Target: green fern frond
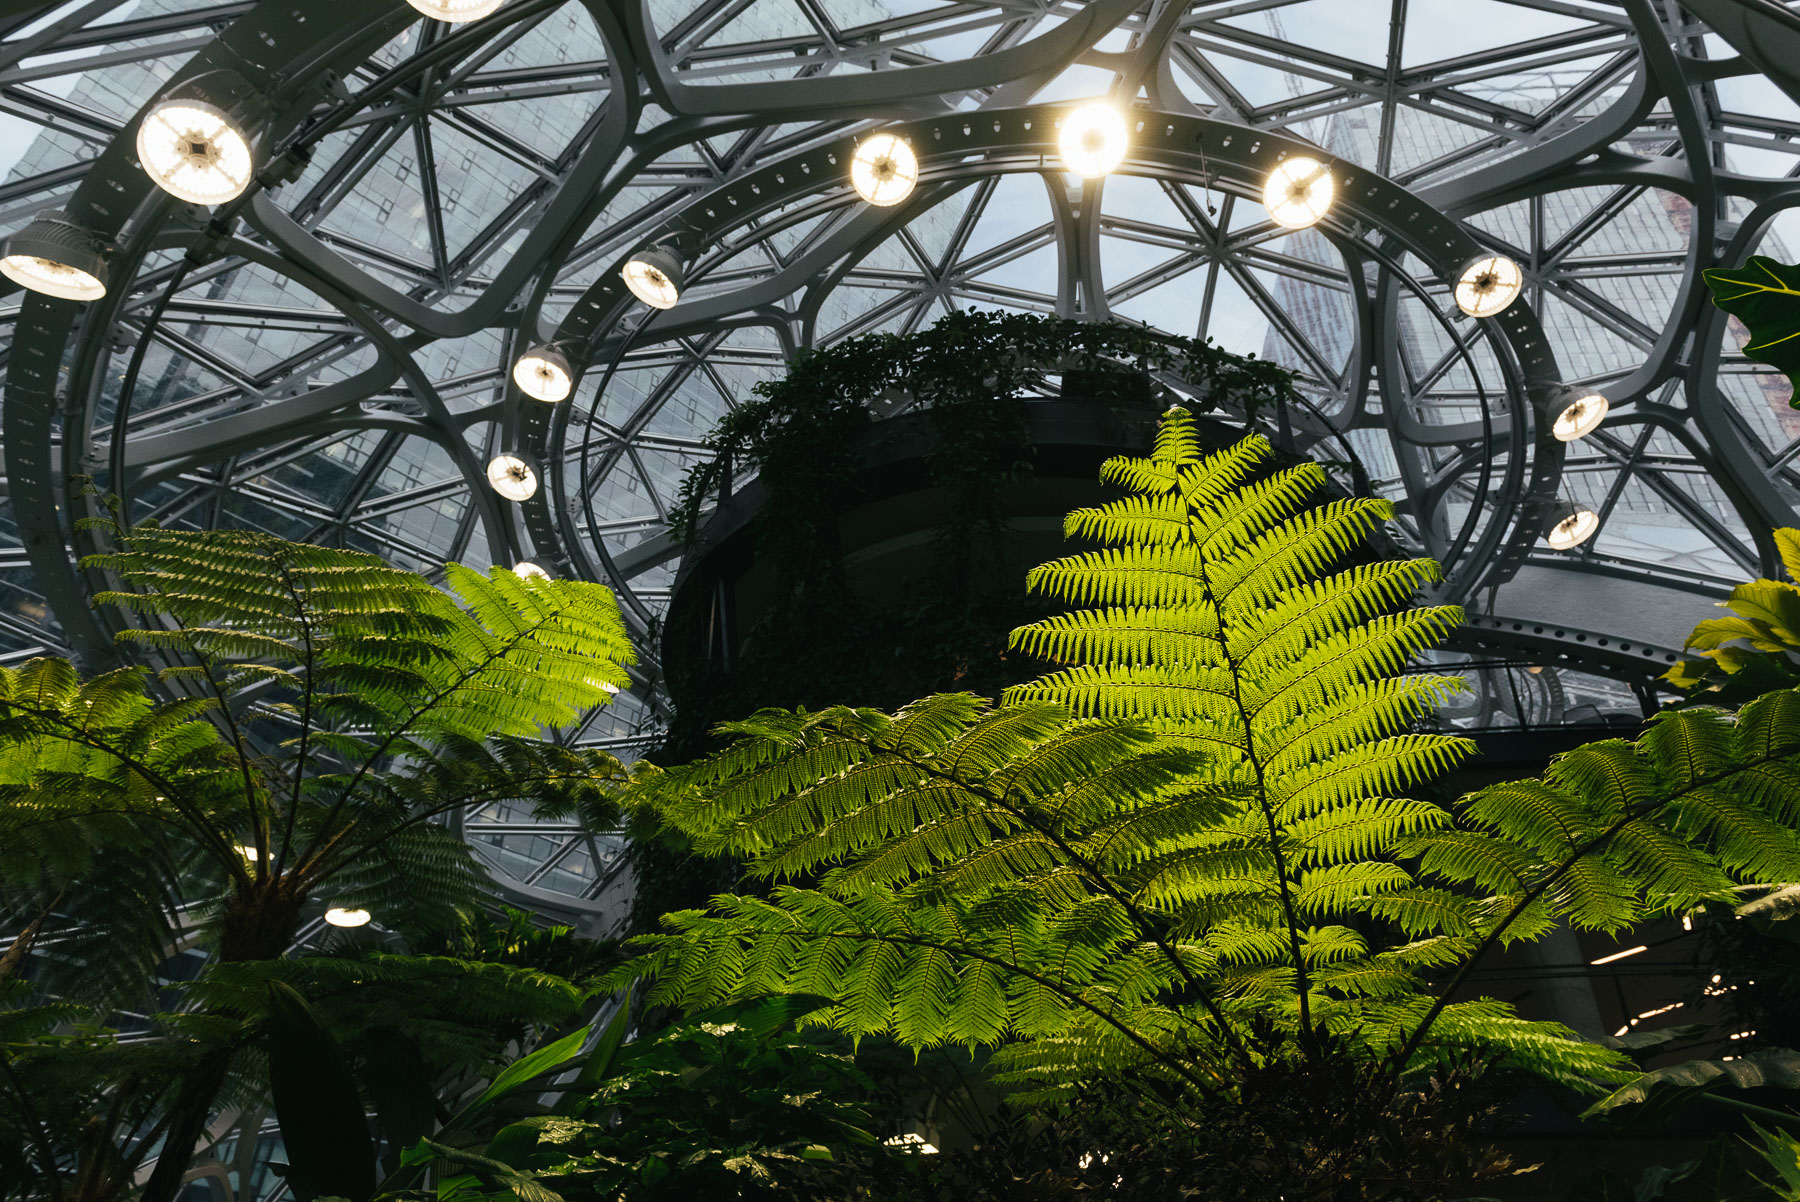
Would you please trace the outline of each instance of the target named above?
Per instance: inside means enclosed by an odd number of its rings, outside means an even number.
[[[1102,475],[1128,495],[1069,516],[1068,533],[1102,545],[1036,568],[1030,586],[1073,609],[1013,632],[1012,646],[1052,662],[1054,671],[1008,691],[997,710],[962,695],[928,698],[891,717],[866,710],[760,714],[720,729],[734,740],[714,757],[652,777],[637,801],[703,846],[741,856],[752,876],[810,881],[672,916],[618,981],[647,979],[650,999],[694,1007],[763,993],[812,992],[836,1001],[824,1020],[854,1033],[890,1032],[909,1044],[1001,1041],[1001,1076],[1036,1097],[1067,1096],[1073,1082],[1128,1066],[1184,1091],[1229,1094],[1253,1057],[1245,1032],[1274,1030],[1316,1056],[1332,1036],[1407,1073],[1475,1047],[1558,1082],[1602,1081],[1623,1058],[1462,992],[1471,966],[1491,948],[1540,937],[1564,923],[1608,931],[1753,881],[1800,877],[1800,697],[1782,693],[1732,715],[1692,709],[1658,720],[1637,742],[1602,742],[1560,758],[1543,779],[1489,786],[1451,807],[1406,795],[1471,755],[1471,741],[1419,728],[1462,681],[1412,670],[1463,618],[1458,607],[1419,603],[1441,573],[1431,561],[1387,561],[1370,544],[1393,510],[1385,502],[1332,496],[1317,465],[1281,466],[1260,437],[1207,455],[1190,416],[1169,413],[1149,457],[1110,459]]]

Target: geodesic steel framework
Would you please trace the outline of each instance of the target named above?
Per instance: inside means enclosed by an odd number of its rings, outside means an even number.
[[[76,565],[85,479],[165,523],[240,524],[376,550],[407,566],[535,562],[613,584],[644,647],[639,686],[569,736],[631,750],[658,728],[657,626],[682,552],[665,523],[682,472],[717,416],[798,349],[877,330],[912,331],[958,305],[1130,319],[1275,359],[1298,371],[1309,409],[1269,420],[1272,434],[1321,454],[1398,505],[1397,536],[1447,565],[1446,593],[1472,612],[1458,653],[1486,683],[1464,722],[1555,722],[1651,679],[1730,582],[1773,570],[1769,529],[1795,523],[1800,430],[1784,380],[1738,354],[1742,336],[1706,301],[1700,270],[1800,243],[1786,223],[1800,201],[1800,18],[1773,0],[1124,0],[939,3],[935,0],[517,0],[462,27],[425,20],[403,1],[75,0],[5,6],[0,22],[0,231],[58,207],[111,246],[109,295],[88,305],[8,293],[0,537],[0,653],[18,658],[47,648],[102,662],[111,644]],[[164,196],[134,161],[135,122],[168,87],[222,67],[239,72],[263,95],[257,181],[241,200],[207,211]],[[593,892],[618,851],[496,812],[470,820],[496,866],[545,895]],[[1084,184],[1058,169],[1054,131],[1069,102],[1093,95],[1130,105],[1131,147],[1119,172]],[[1256,199],[1272,162],[1303,151],[1333,164],[1339,200],[1321,226],[1297,234],[1272,224]],[[863,205],[846,179],[857,138],[890,127],[908,137],[923,163],[919,189],[895,209]],[[1478,250],[1505,252],[1525,267],[1525,295],[1499,319],[1461,318],[1445,281]],[[675,246],[689,267],[682,302],[666,312],[633,303],[617,277],[626,256],[652,243]],[[572,399],[554,407],[523,396],[508,375],[518,354],[543,340],[576,347],[583,369]],[[1604,391],[1613,408],[1601,430],[1567,447],[1548,435],[1545,407],[1569,383]],[[1560,496],[1594,508],[1601,532],[1570,554],[1540,541],[1543,510]],[[528,458],[545,483],[521,505],[497,497],[482,470],[501,451]]]

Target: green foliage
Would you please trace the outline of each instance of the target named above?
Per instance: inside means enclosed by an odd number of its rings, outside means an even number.
[[[271,1098],[279,1121],[288,1162],[285,1177],[298,1202],[311,1202],[320,1196],[366,1199],[375,1187],[375,1155],[356,1084],[343,1050],[296,991],[280,982],[269,983],[268,1053]]]
[[[1752,1128],[1761,1146],[1752,1145],[1758,1156],[1774,1171],[1775,1180],[1758,1178],[1759,1182],[1772,1192],[1782,1202],[1800,1202],[1800,1138],[1790,1131],[1780,1130],[1771,1131],[1752,1123]]]
[[[1560,1202],[1766,1202],[1768,1196],[1743,1169],[1732,1138],[1721,1136],[1709,1143],[1700,1157],[1672,1169],[1661,1165],[1649,1167],[1635,1184],[1625,1175],[1606,1168],[1579,1177]]]
[[[793,1033],[790,1024],[820,1003],[779,997],[723,1008],[634,1043],[616,1047],[625,1013],[614,1020],[610,1053],[604,1038],[555,1112],[519,1117],[480,1139],[437,1137],[407,1157],[412,1163],[433,1163],[440,1175],[437,1196],[494,1199],[733,1198],[840,1199],[856,1195],[877,1163],[890,1172],[899,1154],[885,1151],[870,1131],[868,1114],[856,1101],[874,1086],[845,1054]]]
[[[902,393],[965,436],[970,422],[1008,422],[1008,408],[1027,389],[1041,387],[1048,372],[1077,372],[1104,399],[1118,370],[1174,374],[1206,398],[1208,409],[1225,400],[1251,417],[1263,406],[1294,400],[1292,373],[1274,363],[1237,355],[1208,341],[1172,337],[1136,325],[959,309],[916,335],[871,334],[794,355],[783,378],[755,383],[754,398],[738,404],[706,439],[710,457],[689,471],[670,519],[677,528],[691,530],[706,499],[734,475],[767,474],[798,499],[847,479],[846,465],[831,455],[851,433],[869,424],[879,402]],[[993,445],[991,438],[941,439],[939,476],[992,476],[992,464],[963,463],[969,444]]]
[[[647,954],[614,980],[648,979],[651,999],[694,1009],[770,993],[820,994],[835,1004],[813,1018],[852,1034],[890,1034],[907,1045],[996,1044],[1003,1078],[1040,1102],[1066,1098],[1084,1082],[1134,1075],[1179,1111],[1243,1104],[1243,1081],[1294,1056],[1293,1080],[1325,1080],[1340,1060],[1367,1066],[1371,1108],[1469,1052],[1584,1090],[1626,1080],[1626,1058],[1461,990],[1483,954],[1561,924],[1610,931],[1800,871],[1800,693],[1772,693],[1733,715],[1699,707],[1662,716],[1640,740],[1600,742],[1560,757],[1542,779],[1493,785],[1448,808],[1407,796],[1409,788],[1466,755],[1467,742],[1414,728],[1454,682],[1403,669],[1459,620],[1455,609],[1410,604],[1436,567],[1372,558],[1365,541],[1390,512],[1382,502],[1331,497],[1315,464],[1270,471],[1262,439],[1205,456],[1184,413],[1170,414],[1150,458],[1113,460],[1105,472],[1127,495],[1069,517],[1068,531],[1103,546],[1038,569],[1032,583],[1083,609],[1017,631],[1017,645],[1065,665],[992,707],[969,695],[934,695],[890,716],[873,710],[767,711],[719,729],[735,740],[720,753],[641,781],[637,802],[707,853],[739,859],[760,890],[666,917],[667,931],[637,941]]]
[[[165,1153],[145,1192],[148,1202],[164,1202],[179,1185],[179,1170],[263,1014],[269,979],[286,980],[317,1005],[321,959],[282,960],[303,918],[321,903],[369,908],[388,932],[444,946],[466,935],[487,878],[443,817],[494,802],[523,802],[541,809],[601,813],[624,774],[610,755],[559,746],[541,736],[607,699],[633,655],[611,594],[599,586],[448,567],[449,593],[365,554],[295,544],[250,531],[189,531],[114,529],[115,549],[85,562],[119,584],[98,599],[127,615],[118,643],[141,664],[83,678],[69,662],[46,658],[0,672],[0,914],[36,923],[16,951],[36,984],[89,1004],[94,1022],[123,1000],[137,1007],[172,944],[178,917],[215,951],[211,969],[160,997],[186,1038],[204,1037],[205,1055],[189,1064],[164,1112]],[[515,1039],[549,1009],[565,1020],[581,995],[563,978],[538,970],[525,991],[506,962],[474,967],[452,956],[407,967],[351,954],[366,1019],[409,1030],[431,1063],[486,1063],[499,1026]],[[465,1003],[454,1016],[396,997],[436,972],[438,995]],[[104,1156],[142,1157],[119,1120],[120,1143]],[[377,996],[403,976],[409,982],[377,1005]]]
[[[1647,1113],[1639,1119],[1653,1121],[1700,1097],[1731,1103],[1732,1099],[1719,1097],[1719,1092],[1771,1087],[1791,1091],[1800,1090],[1800,1053],[1778,1048],[1768,1048],[1722,1060],[1690,1060],[1645,1073],[1593,1103],[1581,1117],[1617,1117],[1621,1108],[1640,1107]]]
[[[1689,702],[1737,706],[1763,693],[1800,686],[1800,588],[1791,582],[1762,579],[1738,586],[1722,605],[1736,616],[1701,621],[1684,644],[1688,650],[1698,650],[1701,658],[1681,661],[1662,677],[1684,693]],[[1777,529],[1772,536],[1789,576],[1800,578],[1800,529]]]
[[[1742,268],[1707,269],[1703,273],[1717,307],[1741,319],[1752,335],[1742,350],[1747,357],[1774,366],[1788,376],[1791,382],[1800,385],[1800,267],[1784,265],[1766,256],[1752,256]],[[1800,394],[1790,398],[1790,404],[1800,409]]]
[[[1384,1089],[1374,1066],[1348,1055],[1330,1055],[1320,1069],[1271,1045],[1228,1104],[1207,1104],[1176,1114],[1146,1098],[1130,1078],[1092,1084],[1053,1116],[1047,1150],[1060,1172],[1089,1192],[1126,1202],[1192,1199],[1196,1202],[1267,1202],[1274,1198],[1318,1202],[1428,1202],[1465,1197],[1516,1174],[1507,1158],[1488,1145],[1494,1107],[1482,1090],[1473,1064],[1430,1075],[1383,1106],[1369,1105],[1371,1095]]]

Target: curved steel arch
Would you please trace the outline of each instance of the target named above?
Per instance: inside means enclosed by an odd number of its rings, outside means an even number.
[[[1531,481],[1515,480],[1516,511],[1490,526],[1470,548],[1470,565],[1448,562],[1452,599],[1465,597],[1519,557],[1537,535],[1537,504],[1553,499],[1560,448],[1538,416],[1561,385],[1554,352],[1528,303],[1522,300],[1488,323],[1508,350],[1502,396],[1512,407],[1497,418],[1484,414],[1483,435],[1510,435],[1516,463],[1527,445],[1534,451]],[[861,241],[907,223],[908,209],[862,209],[842,178],[856,143],[853,137],[819,145],[741,176],[673,214],[644,239],[713,246],[764,215],[825,191],[850,215],[842,242]],[[1132,145],[1118,173],[1190,181],[1249,198],[1259,194],[1263,177],[1280,158],[1317,151],[1298,139],[1203,118],[1132,109]],[[926,200],[935,187],[990,173],[1041,172],[1053,161],[1062,106],[1036,106],[914,120],[884,127],[915,145]],[[1396,267],[1402,251],[1419,256],[1446,279],[1483,247],[1466,229],[1396,183],[1335,162],[1340,199],[1320,226],[1325,235]],[[609,345],[603,331],[620,328],[638,306],[619,276],[625,254],[579,300],[553,336],[560,342],[595,347],[602,366],[631,343],[713,331],[720,320],[773,303],[796,282],[780,277],[645,315]],[[526,524],[538,554],[593,577],[602,571],[568,512],[541,493],[524,504]],[[579,413],[574,406],[545,407],[520,398],[521,440],[558,479],[568,423]],[[811,267],[804,260],[783,274],[810,279]],[[840,247],[834,244],[818,252],[820,260],[838,258]],[[702,262],[690,289],[707,278]],[[1361,243],[1371,233],[1383,247]],[[545,492],[567,495],[563,486]]]

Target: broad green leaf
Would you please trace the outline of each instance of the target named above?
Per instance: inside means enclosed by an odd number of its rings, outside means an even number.
[[[1762,1146],[1752,1145],[1757,1154],[1777,1175],[1778,1181],[1760,1180],[1783,1202],[1800,1202],[1800,1139],[1792,1132],[1780,1130],[1768,1130],[1752,1122],[1751,1126]]]
[[[494,1078],[488,1087],[463,1113],[467,1115],[484,1107],[493,1101],[524,1086],[533,1080],[568,1063],[578,1055],[589,1031],[583,1028],[531,1053],[509,1066]]]
[[[1800,1054],[1786,1049],[1771,1049],[1732,1060],[1694,1060],[1648,1072],[1591,1105],[1583,1114],[1583,1118],[1608,1115],[1624,1107],[1647,1103],[1665,1106],[1679,1099],[1721,1089],[1749,1089],[1767,1086],[1791,1090],[1800,1089]]]
[[[1790,528],[1779,528],[1773,531],[1772,537],[1784,566],[1791,581],[1800,583],[1800,529]]]
[[[1781,370],[1800,389],[1800,266],[1788,266],[1765,256],[1752,256],[1742,268],[1708,269],[1703,273],[1717,306],[1742,320],[1752,336],[1742,351],[1748,357]],[[1800,395],[1790,396],[1790,405],[1800,409]]]
[[[289,1164],[287,1176],[294,1193],[305,1202],[325,1196],[343,1196],[360,1201],[373,1194],[376,1184],[375,1156],[362,1103],[343,1051],[298,992],[282,982],[270,982],[268,1040],[270,1088]]]

